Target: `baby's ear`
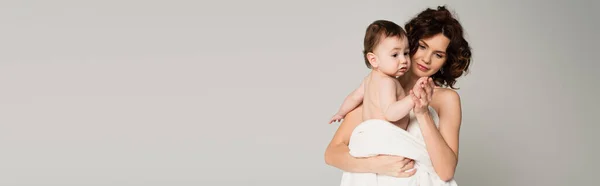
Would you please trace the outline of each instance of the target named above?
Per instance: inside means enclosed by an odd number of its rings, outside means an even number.
[[[378,64],[377,56],[373,53],[369,52],[368,54],[367,52],[367,58],[370,64],[373,68],[377,68],[379,63]]]

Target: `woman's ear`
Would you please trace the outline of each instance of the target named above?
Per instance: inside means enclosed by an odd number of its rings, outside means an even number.
[[[374,53],[370,52],[368,53],[367,54],[367,58],[370,64],[373,68],[377,68],[379,64],[377,58],[377,57]]]

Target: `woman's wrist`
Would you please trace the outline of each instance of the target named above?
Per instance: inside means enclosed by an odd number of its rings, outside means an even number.
[[[416,112],[414,113],[418,120],[419,117],[420,118],[425,118],[430,117],[430,115],[429,110],[426,110],[422,112]]]
[[[358,161],[356,162],[358,163],[357,166],[360,170],[359,172],[374,173],[376,173],[375,169],[373,165],[374,165],[373,158],[365,157],[367,158],[357,158]]]

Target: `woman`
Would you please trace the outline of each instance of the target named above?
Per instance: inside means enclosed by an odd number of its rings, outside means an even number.
[[[459,131],[461,122],[461,108],[459,95],[453,90],[457,78],[467,71],[471,60],[471,52],[468,43],[464,38],[462,26],[445,7],[441,6],[436,9],[426,9],[406,24],[405,28],[409,39],[411,62],[411,70],[399,79],[405,90],[405,94],[411,94],[417,97],[415,107],[413,108],[414,118],[412,117],[407,131],[417,132],[416,135],[424,141],[434,170],[442,181],[448,181],[453,179],[458,160]],[[417,170],[405,171],[413,168],[414,164],[412,160],[396,156],[386,156],[382,155],[368,158],[354,158],[349,153],[349,140],[354,128],[362,122],[362,107],[359,107],[346,115],[326,150],[325,159],[327,164],[338,168],[346,172],[363,173],[374,173],[398,177],[411,177]],[[430,83],[424,86],[414,86],[420,77],[432,77],[435,87]],[[434,120],[438,120],[437,127]]]

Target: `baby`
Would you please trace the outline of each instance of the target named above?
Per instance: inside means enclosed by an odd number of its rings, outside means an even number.
[[[364,79],[358,88],[346,97],[338,112],[332,117],[329,123],[338,122],[347,114],[362,103],[363,105],[363,121],[374,119],[385,120],[405,129],[408,124],[408,115],[414,104],[412,97],[405,95],[402,85],[396,78],[405,74],[410,68],[410,63],[408,39],[404,30],[398,25],[390,21],[382,20],[377,20],[367,27],[364,39],[364,49],[363,53],[366,66],[372,70]]]

